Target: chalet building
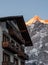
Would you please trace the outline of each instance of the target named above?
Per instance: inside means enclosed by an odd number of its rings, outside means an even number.
[[[28,56],[24,51],[25,46],[32,46],[32,43],[28,32],[24,21],[23,16],[12,16],[8,17],[0,18],[0,65],[25,65],[25,60],[28,60],[30,58]]]

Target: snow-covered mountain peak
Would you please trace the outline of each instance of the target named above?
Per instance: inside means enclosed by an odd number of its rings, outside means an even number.
[[[38,16],[34,16],[34,17],[27,21],[26,24],[28,26],[29,26],[36,22],[36,21],[46,24],[48,24],[48,20],[44,20],[42,19]]]

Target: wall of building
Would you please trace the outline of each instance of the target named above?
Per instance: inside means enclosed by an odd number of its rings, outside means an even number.
[[[3,50],[2,46],[3,36],[3,31],[6,30],[7,31],[6,27],[6,23],[5,22],[3,23],[0,22],[0,65],[2,65],[3,59]]]
[[[3,49],[2,47],[3,35],[3,31],[7,31],[8,33],[8,30],[6,28],[6,23],[4,22],[2,23],[0,23],[0,65],[2,65],[3,57],[3,52],[4,50],[6,54],[7,53],[10,57],[10,62],[13,62],[14,60],[14,54],[8,51]],[[18,65],[21,65],[21,59],[20,58],[16,56],[16,57],[18,60]]]
[[[13,62],[14,56],[14,54],[10,53],[10,52],[3,49],[2,46],[2,40],[3,34],[2,36],[3,31],[9,32],[8,31],[6,27],[6,23],[4,21],[2,24],[1,22],[0,29],[0,33],[1,31],[0,36],[1,36],[0,39],[0,52],[1,50],[0,55],[0,62],[2,62],[3,58],[3,51],[5,51],[10,57],[10,61]],[[0,65],[1,65],[1,64],[0,63]]]
[[[1,22],[0,24],[0,65],[2,65],[2,59],[3,61],[2,57],[3,59],[2,50],[3,52],[2,45],[2,33]]]
[[[6,22],[2,22],[1,25],[2,31],[4,31],[8,32],[7,28],[6,27]]]

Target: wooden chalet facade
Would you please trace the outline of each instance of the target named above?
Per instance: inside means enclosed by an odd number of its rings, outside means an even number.
[[[24,51],[25,46],[32,46],[32,43],[28,32],[24,21],[23,16],[12,16],[8,17],[0,18],[0,65],[25,65],[25,60],[28,60],[30,58],[28,56]]]

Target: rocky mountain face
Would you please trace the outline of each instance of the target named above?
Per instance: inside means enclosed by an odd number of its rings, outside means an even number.
[[[32,65],[30,64],[35,65],[48,65],[48,24],[41,23],[40,21],[36,20],[37,21],[29,26],[27,24],[27,28],[30,35],[31,39],[33,43],[33,46],[29,47],[27,47],[25,48],[25,52],[29,55],[29,59],[30,60],[26,61],[26,65],[29,64],[27,65]]]

